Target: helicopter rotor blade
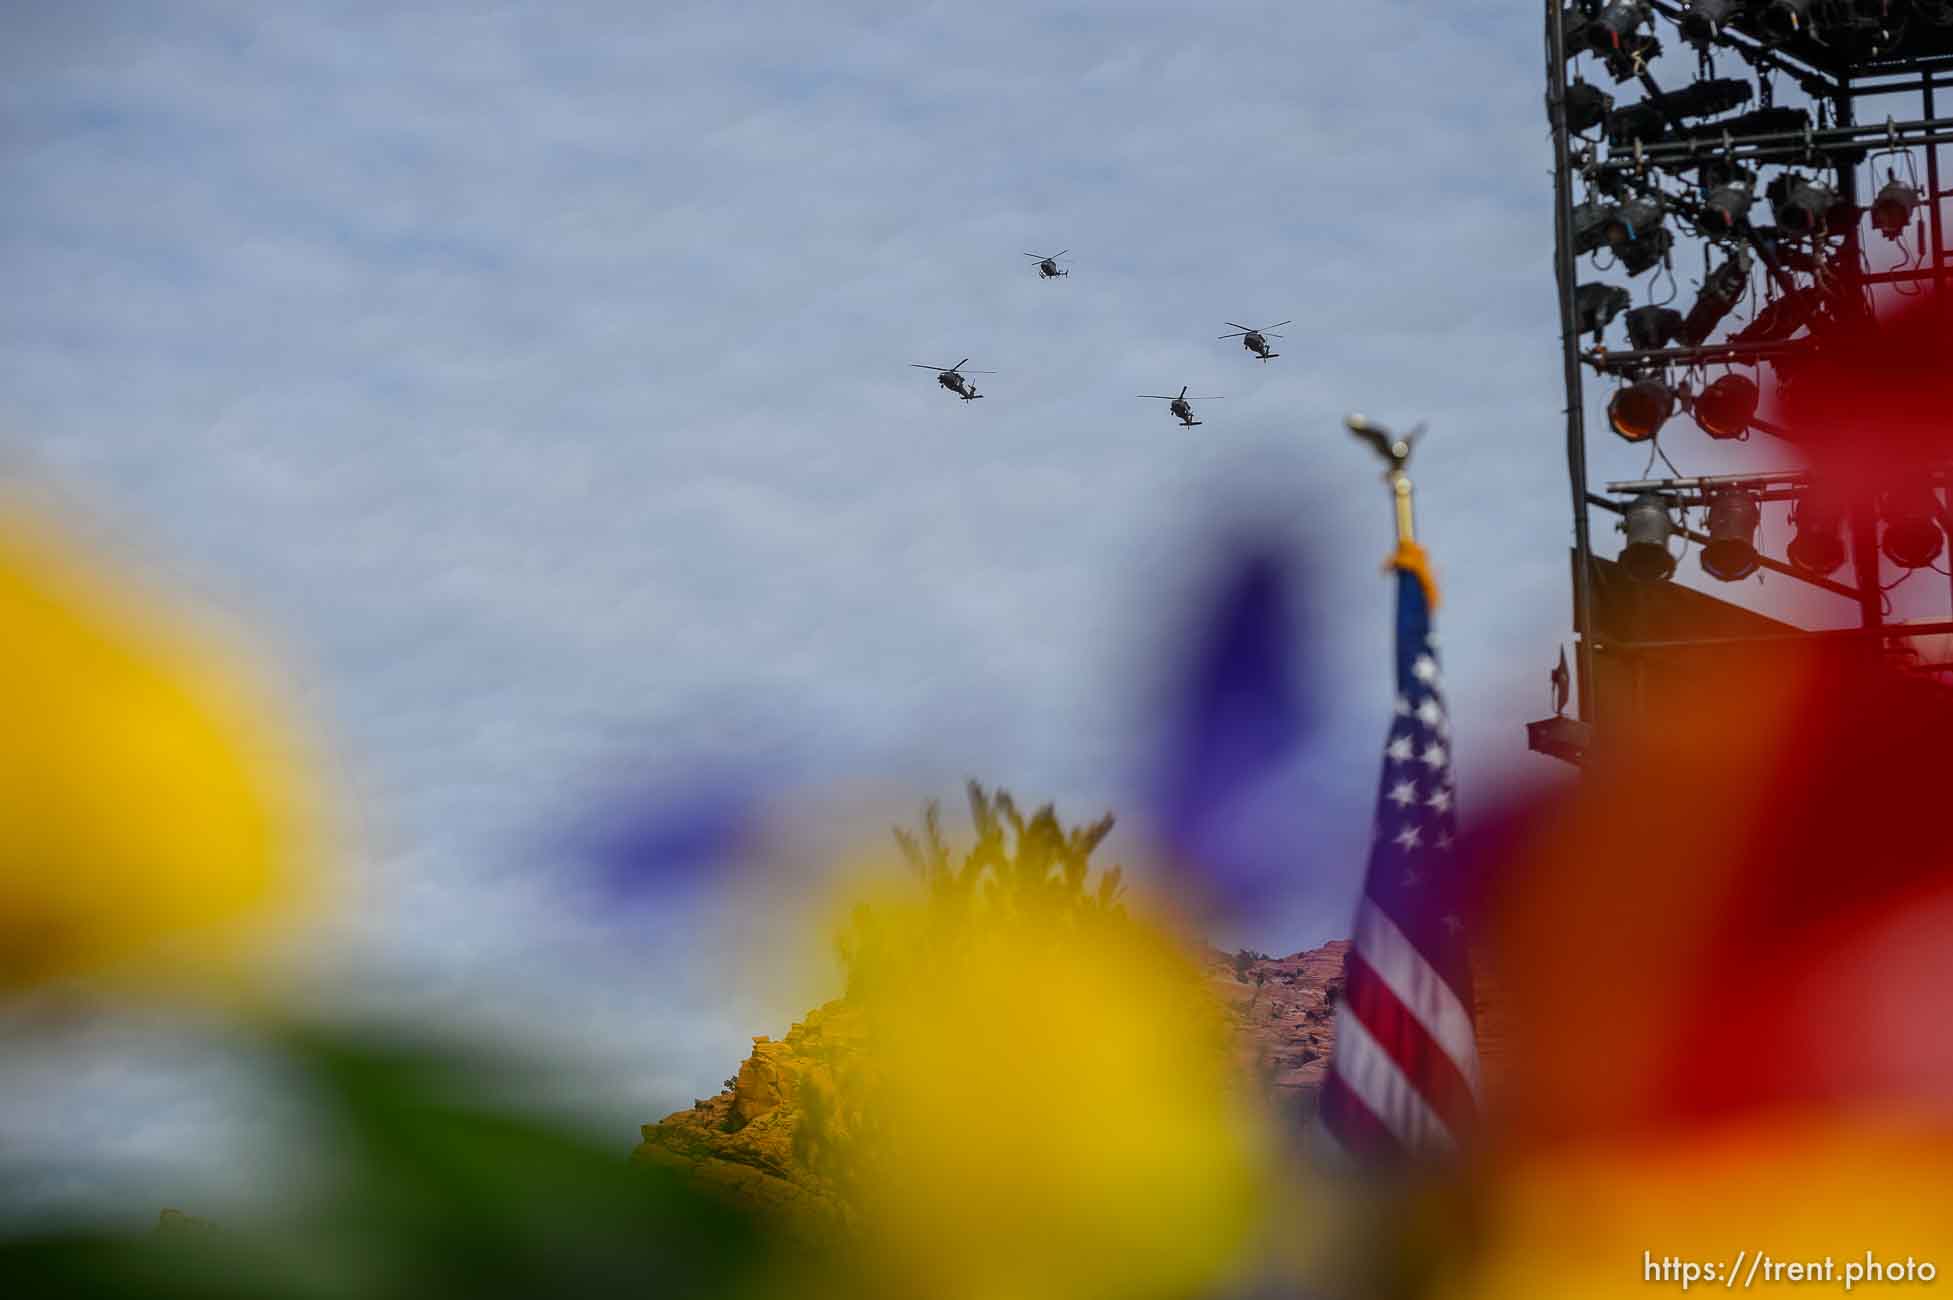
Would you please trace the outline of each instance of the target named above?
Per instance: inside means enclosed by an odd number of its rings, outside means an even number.
[[[1055,260],[1064,256],[1070,251],[1067,249],[1051,255],[1051,260]]]
[[[1186,397],[1188,386],[1183,386],[1182,390],[1180,390],[1179,399],[1177,400],[1184,400]]]
[[[1166,400],[1171,401],[1176,399],[1170,395],[1142,394],[1135,397],[1161,400]]]
[[[1042,261],[1044,259],[1044,255],[1038,253],[1026,252],[1022,255]]]
[[[966,357],[954,366],[949,368],[951,371],[960,371],[963,365],[966,364],[969,358]]]
[[[925,365],[921,363],[909,363],[912,368],[922,368],[927,369],[941,373],[947,373],[951,368],[942,367],[937,365]]]
[[[1276,329],[1282,326],[1293,323],[1293,320],[1284,320],[1268,327],[1263,331]]]
[[[1248,333],[1259,332],[1250,327],[1240,326],[1237,322],[1223,321],[1242,333]],[[1231,336],[1221,336],[1225,338]]]

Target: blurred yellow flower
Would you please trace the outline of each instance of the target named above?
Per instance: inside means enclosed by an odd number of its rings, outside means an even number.
[[[830,1148],[818,1163],[844,1192],[860,1243],[865,1293],[957,1300],[1080,1300],[1200,1295],[1236,1277],[1259,1244],[1273,1193],[1274,1144],[1248,1081],[1233,1065],[1226,1020],[1198,965],[1176,937],[1113,900],[1119,878],[1094,896],[1076,840],[1055,850],[1048,877],[1043,856],[1021,852],[986,887],[971,873],[933,872],[930,897],[886,896],[854,909],[844,945],[853,977],[846,1005],[862,1024],[858,1048],[815,1075],[813,1105]]]
[[[304,891],[315,845],[290,740],[246,694],[239,676],[61,541],[10,503],[0,506],[0,849],[0,992],[68,975],[113,973],[142,981],[224,968],[251,922],[290,908]]]

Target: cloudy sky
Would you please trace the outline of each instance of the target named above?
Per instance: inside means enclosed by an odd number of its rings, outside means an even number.
[[[1423,529],[1442,567],[1447,668],[1465,796],[1540,776],[1521,724],[1547,710],[1545,673],[1565,632],[1567,517],[1538,13],[1503,0],[1089,5],[713,5],[0,4],[0,454],[90,531],[141,557],[144,577],[250,631],[329,757],[352,823],[361,903],[331,981],[387,1010],[445,1021],[549,1022],[573,1094],[629,1145],[634,1125],[714,1090],[755,1032],[782,1032],[795,1007],[706,959],[722,932],[679,907],[598,915],[568,886],[559,837],[605,783],[644,784],[713,760],[794,754],[920,799],[976,774],[1088,817],[1121,801],[1146,708],[1145,673],[1223,513],[1271,519],[1317,553],[1315,610],[1330,719],[1296,776],[1322,803],[1323,860],[1280,909],[1218,938],[1286,952],[1340,935],[1356,885],[1388,695],[1388,508],[1371,459],[1338,426],[1348,408],[1433,430],[1418,459]],[[121,1017],[64,1024],[0,1065],[0,1209],[150,1216],[162,1192],[222,1208],[278,1182],[254,1159],[281,1114],[217,1032]],[[986,400],[964,406],[907,365],[969,356]],[[1286,317],[1281,359],[1263,367],[1220,332]],[[1134,393],[1220,394],[1190,432]],[[1072,249],[1072,278],[1041,284],[1022,251]],[[1602,448],[1595,477],[1639,475],[1641,455]],[[1719,467],[1691,436],[1687,470]]]

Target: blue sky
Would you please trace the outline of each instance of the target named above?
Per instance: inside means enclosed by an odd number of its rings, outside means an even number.
[[[1346,409],[1434,428],[1418,459],[1423,529],[1442,568],[1448,683],[1465,797],[1542,773],[1522,744],[1567,622],[1567,512],[1537,12],[1492,0],[1314,6],[1219,2],[1212,5],[847,5],[6,5],[1,46],[0,453],[164,584],[251,631],[316,729],[349,798],[361,901],[318,979],[338,997],[411,1017],[549,1027],[566,1063],[556,1090],[617,1134],[714,1089],[756,1032],[780,1032],[796,1009],[705,959],[718,930],[675,912],[596,917],[571,894],[554,840],[601,780],[656,780],[704,760],[790,753],[952,800],[965,773],[1051,797],[1080,819],[1120,803],[1145,707],[1144,676],[1220,511],[1271,517],[1318,551],[1330,720],[1296,777],[1323,803],[1323,860],[1283,909],[1217,938],[1285,952],[1341,935],[1356,887],[1389,691],[1389,510],[1370,458],[1338,425]],[[0,1066],[0,1153],[33,1173],[0,1207],[149,1216],[162,1189],[187,1189],[220,1211],[278,1183],[251,1151],[282,1114],[218,1032],[112,1017],[74,1025]],[[969,357],[986,400],[963,406],[907,364]],[[1281,360],[1262,367],[1220,332],[1289,316]],[[1136,392],[1223,393],[1189,432]],[[1041,284],[1021,251],[1065,247],[1075,275]],[[1639,454],[1602,448],[1596,478],[1639,474]]]

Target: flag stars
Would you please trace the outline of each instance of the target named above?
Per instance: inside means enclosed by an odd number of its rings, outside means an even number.
[[[1408,890],[1417,888],[1422,882],[1424,878],[1422,874],[1414,869],[1407,869],[1404,873],[1402,879],[1403,887]]]
[[[1406,733],[1393,737],[1385,751],[1387,759],[1394,763],[1407,763],[1414,758],[1414,743],[1412,737]]]
[[[1435,845],[1438,850],[1448,852],[1453,847],[1453,837],[1447,832],[1442,832],[1436,837]]]
[[[1389,791],[1387,798],[1401,808],[1407,807],[1417,800],[1416,786],[1414,782],[1406,780],[1398,783]]]
[[[1449,933],[1455,936],[1461,933],[1464,927],[1462,919],[1455,914],[1447,914],[1441,918],[1441,923]]]
[[[1444,720],[1443,710],[1434,697],[1426,697],[1416,710],[1416,718],[1425,726],[1435,729],[1440,727]]]
[[[1452,801],[1451,791],[1439,786],[1425,801],[1427,806],[1439,813],[1450,811]]]
[[[1406,825],[1394,838],[1394,842],[1408,852],[1416,848],[1421,843],[1421,833],[1415,825]]]
[[[1434,682],[1438,675],[1438,666],[1434,658],[1426,654],[1417,657],[1412,666],[1411,673],[1418,681],[1428,684]]]
[[[1442,769],[1448,761],[1448,754],[1442,745],[1435,742],[1426,748],[1420,757],[1422,762],[1434,770]]]
[[[1400,693],[1396,698],[1394,708],[1395,714],[1400,717],[1407,717],[1412,715],[1412,706],[1409,697]]]

